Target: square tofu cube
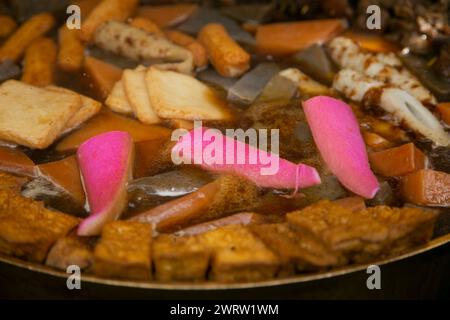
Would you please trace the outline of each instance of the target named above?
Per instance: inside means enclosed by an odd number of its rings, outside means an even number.
[[[79,219],[65,214],[46,209],[42,204],[31,199],[27,199],[12,191],[4,190],[0,190],[0,252],[6,254],[11,255],[34,262],[42,262],[45,260],[47,253],[56,240],[63,237],[79,223]]]
[[[210,252],[200,241],[198,237],[192,236],[181,237],[172,235],[161,235],[154,241],[153,250],[153,257],[155,268],[155,276],[157,280],[164,281],[194,281],[205,280],[207,269],[209,264]]]
[[[82,103],[79,95],[71,93],[61,92],[55,92],[40,88],[35,87],[15,80],[8,80],[0,86],[0,138],[9,141],[33,148],[44,149],[54,142],[66,125],[68,121],[80,108]]]
[[[106,277],[125,278],[140,280],[147,280],[151,279],[152,271],[151,264],[152,231],[150,224],[142,224],[137,222],[121,221],[114,221],[106,225],[103,229],[101,238],[94,251],[94,258],[93,271],[98,275]]]
[[[248,228],[237,225],[233,225],[220,228],[200,235],[202,241],[212,252],[211,278],[216,281],[223,282],[258,281],[273,277],[278,269],[279,261],[276,255],[265,246],[263,242],[250,232]]]

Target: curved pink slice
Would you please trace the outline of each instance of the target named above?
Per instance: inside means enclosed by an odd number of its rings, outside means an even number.
[[[340,100],[325,96],[318,96],[308,100],[303,103],[303,108],[315,142],[326,164],[344,186],[351,191],[366,198],[373,198],[379,189],[379,183],[370,168],[367,154],[362,136],[360,132],[358,121],[354,115],[350,106]]]
[[[233,174],[244,177],[261,187],[278,188],[303,188],[313,186],[321,183],[320,177],[315,168],[302,164],[296,164],[281,158],[279,156],[257,148],[222,134],[217,130],[200,127],[192,130],[187,134],[181,137],[180,141],[172,148],[172,155],[179,155],[184,162],[193,163],[199,165],[204,169],[223,173]],[[213,135],[209,130],[216,130]],[[229,156],[232,151],[235,157]]]
[[[82,178],[90,210],[90,216],[81,222],[78,229],[78,235],[83,236],[99,235],[103,227],[107,222],[117,219],[124,209],[127,203],[127,196],[126,185],[132,176],[132,171],[134,151],[134,146],[132,138],[127,132],[117,131],[110,131],[96,136],[86,141],[78,148],[77,155]]]

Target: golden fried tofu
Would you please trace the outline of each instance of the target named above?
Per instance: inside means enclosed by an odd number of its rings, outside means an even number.
[[[385,241],[388,239],[388,228],[378,221],[365,211],[353,212],[349,209],[328,201],[321,201],[308,207],[287,214],[287,221],[292,227],[300,232],[311,236],[320,241],[331,250],[342,252],[347,255],[351,256],[355,253],[367,255],[371,256],[379,254]]]
[[[210,258],[210,252],[203,244],[198,237],[192,236],[183,237],[172,235],[161,235],[154,240],[153,249],[153,258],[155,269],[155,276],[157,280],[164,281],[195,281],[204,280],[205,278]]]
[[[128,221],[115,221],[107,224],[103,229],[100,241],[96,246],[94,252],[94,258],[93,271],[98,275],[106,277],[125,278],[140,280],[149,280],[152,274],[151,261],[152,233],[151,225]]]
[[[28,179],[24,177],[21,177],[10,174],[4,172],[0,172],[0,190],[13,190],[17,192],[19,192],[22,186],[26,183]]]
[[[68,121],[80,108],[82,104],[80,96],[74,93],[60,92],[54,92],[44,89],[32,86],[16,80],[9,80],[0,85],[0,138],[5,140],[23,145],[32,148],[44,149],[54,142],[66,125]]]
[[[214,280],[221,282],[258,281],[271,278],[275,275],[279,265],[279,261],[276,255],[265,246],[263,242],[250,232],[248,228],[238,225],[230,225],[203,234],[199,236],[204,245],[212,251],[211,273],[210,277]]]
[[[64,236],[79,223],[79,219],[59,212],[52,211],[47,209],[40,203],[23,197],[13,191],[5,190],[0,190],[0,252],[18,257],[35,262],[42,262],[45,260],[47,253],[56,240]]]
[[[75,265],[79,267],[83,270],[88,269],[92,265],[93,259],[93,252],[91,242],[94,241],[90,238],[77,236],[75,232],[73,232],[68,235],[57,240],[48,253],[46,261],[46,265],[62,270],[66,270],[68,266]]]
[[[301,271],[309,271],[327,268],[341,264],[345,261],[342,256],[329,250],[322,243],[311,237],[294,231],[285,223],[278,223],[274,224],[265,224],[252,226],[250,229],[274,252],[278,255],[283,266],[284,272],[295,269]]]

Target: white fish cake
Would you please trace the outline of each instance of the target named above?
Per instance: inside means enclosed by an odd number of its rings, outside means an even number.
[[[119,80],[114,86],[111,92],[104,103],[114,112],[130,115],[133,114],[133,110],[127,98],[122,80]]]
[[[77,94],[62,92],[54,92],[45,89],[39,88],[14,80],[10,80],[0,85],[0,139],[6,140],[32,148],[43,149],[47,147],[55,141],[65,127],[67,123],[81,107],[82,103],[80,96]]]
[[[152,106],[150,101],[149,94],[145,81],[146,67],[141,66],[133,70],[128,69],[124,71],[122,79],[125,92],[128,101],[132,108],[134,113],[138,119],[142,122],[146,124],[152,124],[159,123],[161,120],[155,112]]]

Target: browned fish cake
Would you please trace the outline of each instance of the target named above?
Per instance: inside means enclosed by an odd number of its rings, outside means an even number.
[[[125,278],[141,280],[150,280],[152,275],[151,260],[152,232],[151,225],[127,221],[114,221],[104,226],[102,233],[101,238],[94,251],[94,258],[93,271],[98,275],[106,277]]]
[[[22,186],[26,183],[28,179],[24,177],[15,176],[4,172],[0,172],[0,190],[12,190],[18,192],[19,192]]]
[[[210,252],[200,241],[198,237],[192,236],[181,237],[172,235],[161,235],[154,241],[153,248],[153,258],[155,269],[155,276],[157,280],[164,281],[197,281],[205,279],[210,257]]]
[[[210,277],[214,280],[222,282],[258,281],[274,277],[279,265],[279,261],[276,255],[265,246],[263,242],[250,232],[248,228],[238,225],[230,225],[203,234],[199,236],[203,244],[212,251],[212,257]]]
[[[49,210],[44,207],[41,203],[25,198],[13,191],[7,190],[0,190],[0,252],[18,257],[35,262],[42,262],[45,260],[47,253],[56,240],[64,236],[79,223],[79,219],[62,213]]]
[[[283,266],[283,273],[289,273],[295,270],[302,271],[309,271],[321,269],[338,265],[344,263],[345,259],[340,255],[331,251],[320,242],[312,237],[296,232],[285,223],[278,223],[274,224],[253,225],[251,229],[270,249],[278,255]]]
[[[57,240],[50,250],[47,256],[46,263],[47,265],[58,269],[65,270],[71,265],[76,265],[83,270],[88,269],[92,265],[93,259],[93,249],[91,243],[92,239],[84,237],[78,237],[74,231],[68,235]]]

